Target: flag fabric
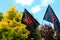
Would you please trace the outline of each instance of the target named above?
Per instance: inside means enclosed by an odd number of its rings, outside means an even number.
[[[39,25],[40,25],[38,21],[35,19],[34,18],[25,8],[22,19],[22,23],[26,24],[27,25],[27,29],[30,31],[32,31]]]
[[[58,30],[60,33],[60,21],[59,24]]]
[[[35,19],[34,18],[29,12],[25,9],[23,13],[22,22],[23,24],[27,25],[27,28],[30,32],[29,39],[30,37],[35,38],[35,34],[34,36],[35,32],[35,28],[39,25],[40,25],[38,21]]]
[[[48,7],[44,16],[43,20],[45,20],[54,24],[55,31],[58,31],[59,23],[59,21],[53,10],[49,4]]]

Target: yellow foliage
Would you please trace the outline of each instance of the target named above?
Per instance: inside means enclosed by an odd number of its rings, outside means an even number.
[[[1,35],[2,35],[0,38],[0,40],[2,36],[2,40],[11,40],[14,39],[12,40],[16,39],[15,40],[19,39],[19,40],[23,39],[24,40],[28,38],[28,35],[31,33],[26,29],[26,25],[21,23],[22,18],[23,14],[22,13],[18,13],[15,8],[15,6],[12,6],[11,8],[7,10],[6,14],[3,15],[3,18],[0,22],[0,32],[3,32],[1,33],[0,34]],[[7,35],[7,36],[6,37],[6,35]],[[20,38],[17,38],[18,37]]]

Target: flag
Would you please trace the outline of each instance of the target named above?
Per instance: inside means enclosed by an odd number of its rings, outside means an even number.
[[[22,22],[23,24],[27,25],[27,29],[31,32],[30,33],[29,37],[35,38],[35,34],[34,36],[35,32],[35,28],[39,25],[40,25],[38,21],[35,19],[34,18],[29,12],[25,9],[23,13]]]
[[[43,20],[45,20],[54,24],[55,31],[57,31],[59,26],[59,21],[53,10],[49,4],[48,7],[44,16]]]
[[[29,12],[25,9],[23,14],[22,21],[23,24],[27,25],[27,29],[30,31],[33,31],[39,24],[39,22],[35,19],[34,18]]]
[[[60,21],[59,23],[58,32],[60,32]]]

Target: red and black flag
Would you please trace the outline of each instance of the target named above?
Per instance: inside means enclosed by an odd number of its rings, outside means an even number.
[[[30,31],[33,31],[39,24],[40,23],[36,21],[38,20],[34,19],[34,17],[25,9],[23,13],[22,22],[23,24],[27,25],[27,29]]]

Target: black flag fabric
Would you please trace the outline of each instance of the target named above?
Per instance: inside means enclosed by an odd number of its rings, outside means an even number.
[[[22,23],[26,24],[27,25],[27,29],[30,31],[33,31],[39,24],[39,22],[35,19],[34,18],[25,8],[22,19]]]
[[[34,36],[35,32],[35,28],[39,25],[40,25],[38,21],[35,19],[34,18],[29,12],[25,9],[23,13],[22,22],[23,24],[27,25],[27,28],[30,32],[29,38],[34,38],[35,40],[35,34]]]
[[[53,10],[49,4],[48,7],[44,16],[43,20],[45,20],[54,24],[55,31],[58,31],[59,23],[59,21]]]

